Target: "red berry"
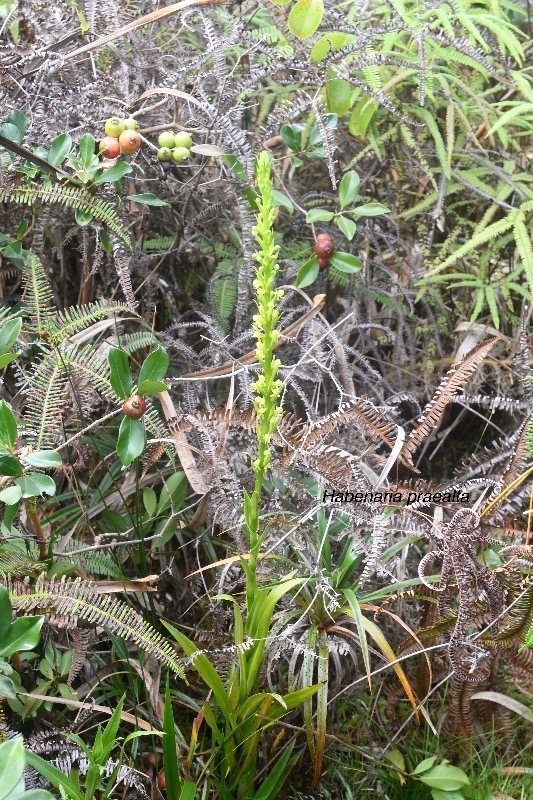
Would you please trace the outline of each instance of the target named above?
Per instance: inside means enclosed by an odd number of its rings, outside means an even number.
[[[144,755],[143,762],[146,767],[156,767],[161,765],[162,761],[162,754],[160,753],[149,752]]]
[[[159,788],[163,791],[167,790],[166,789],[166,778],[164,770],[161,770],[158,776],[158,782]]]
[[[132,395],[124,402],[122,410],[124,414],[134,419],[140,419],[145,414],[147,407],[144,397],[137,395]]]
[[[118,140],[110,136],[105,136],[99,143],[98,149],[101,154],[102,152],[104,156],[108,158],[113,159],[120,155],[120,145]]]
[[[319,267],[321,270],[326,269],[329,265],[329,258],[319,258]]]
[[[333,239],[330,234],[323,233],[318,235],[313,249],[316,255],[321,259],[328,259],[335,251],[335,245]]]
[[[118,140],[120,145],[121,152],[127,154],[134,154],[139,148],[142,141],[138,132],[130,130],[125,130],[120,135]]]

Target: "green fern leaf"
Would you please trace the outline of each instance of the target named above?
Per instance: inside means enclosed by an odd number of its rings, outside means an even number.
[[[20,582],[7,585],[13,609],[17,614],[42,613],[63,624],[76,624],[79,618],[92,625],[103,627],[112,634],[127,641],[135,643],[139,648],[151,654],[164,663],[184,680],[185,672],[173,647],[138,614],[124,603],[107,594],[99,593],[98,584],[78,579],[47,580],[44,573],[32,588]]]
[[[123,228],[116,212],[106,201],[93,196],[86,191],[77,187],[47,183],[40,186],[33,186],[29,187],[21,186],[14,188],[0,187],[0,202],[13,203],[32,206],[39,202],[62,205],[75,210],[80,210],[90,214],[94,218],[107,227],[118,236],[131,248],[131,242],[130,238]]]
[[[441,168],[447,179],[451,179],[451,170],[444,141],[434,116],[426,108],[417,108],[413,110],[413,114],[425,122],[433,140]]]
[[[520,258],[528,281],[530,292],[533,293],[533,249],[529,231],[524,220],[524,214],[520,212],[520,215],[516,221],[513,228],[515,240]]]
[[[437,265],[428,272],[427,275],[433,275],[455,264],[458,260],[471,253],[492,239],[497,237],[512,228],[515,222],[515,218],[516,212],[511,212],[507,217],[492,224],[483,231],[460,247],[444,261]]]

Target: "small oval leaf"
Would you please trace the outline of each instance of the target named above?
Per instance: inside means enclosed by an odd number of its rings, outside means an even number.
[[[152,193],[144,193],[135,195],[130,195],[126,198],[138,204],[142,204],[150,206],[161,207],[170,207],[171,204],[162,200]]]
[[[23,456],[24,462],[41,469],[62,467],[62,460],[58,453],[52,450],[41,450]]]
[[[94,180],[94,184],[97,185],[108,182],[115,182],[119,180],[127,174],[131,173],[132,169],[131,165],[124,161],[119,161],[119,162],[97,174]]]
[[[341,209],[342,209],[354,202],[359,192],[360,186],[360,179],[358,174],[353,170],[349,170],[343,177],[339,186],[339,198]]]
[[[159,392],[167,391],[168,387],[163,382],[155,380],[146,380],[139,384],[137,391],[138,395],[145,396],[161,393]]]
[[[23,471],[21,466],[18,460],[12,456],[6,455],[2,455],[0,458],[0,475],[14,477],[21,475]]]
[[[124,466],[129,466],[135,458],[137,458],[143,452],[145,444],[145,437],[144,426],[141,421],[125,416],[122,421],[120,427],[117,442],[116,452]]]
[[[386,206],[380,203],[375,202],[371,202],[358,207],[350,211],[354,216],[361,217],[372,217],[388,213],[390,213],[390,209]]]
[[[288,18],[288,26],[291,33],[301,39],[309,38],[316,30],[321,23],[324,11],[324,7],[323,0],[297,0],[290,12]]]
[[[330,258],[330,262],[338,271],[350,274],[358,272],[365,266],[361,260],[351,254],[343,252],[335,252]]]
[[[5,400],[0,400],[0,444],[1,444],[8,448],[13,447],[17,436],[17,424],[15,416],[9,404]]]
[[[165,376],[169,366],[169,357],[164,348],[158,346],[154,351],[147,356],[142,365],[139,374],[139,385],[147,381],[161,381]]]
[[[302,288],[309,286],[315,281],[319,273],[319,265],[317,256],[312,256],[299,270],[296,283],[297,287]]]
[[[59,167],[70,153],[72,146],[72,137],[67,133],[62,133],[53,140],[49,149],[47,159],[48,163],[55,167]]]
[[[306,215],[306,222],[311,223],[319,221],[326,222],[330,221],[334,218],[334,213],[325,209],[320,208],[316,208],[310,210]]]
[[[127,353],[113,346],[108,353],[108,362],[111,370],[110,379],[111,386],[119,397],[125,400],[130,396],[133,384]]]

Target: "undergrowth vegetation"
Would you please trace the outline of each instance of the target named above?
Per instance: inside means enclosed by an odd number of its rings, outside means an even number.
[[[517,800],[530,796],[533,784],[533,541],[533,389],[531,365],[533,269],[533,35],[530,0],[363,0],[358,3],[309,0],[147,2],[143,0],[0,1],[0,800],[326,800],[356,800],[369,796],[447,800]]]

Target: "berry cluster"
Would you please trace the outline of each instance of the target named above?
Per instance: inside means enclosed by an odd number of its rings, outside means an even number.
[[[192,137],[185,131],[181,131],[177,133],[168,130],[162,132],[158,138],[159,148],[157,154],[158,159],[163,162],[167,162],[172,160],[177,163],[184,163],[190,156],[190,148],[193,143]]]
[[[335,251],[334,241],[331,235],[327,233],[321,233],[317,236],[313,250],[318,257],[320,270],[325,269],[329,266],[330,258]]]
[[[111,117],[105,123],[105,136],[99,143],[99,152],[103,154],[106,158],[113,159],[117,158],[121,154],[125,154],[129,155],[135,153],[139,148],[141,144],[141,138],[139,132],[139,123],[133,118],[122,119],[117,117]]]

